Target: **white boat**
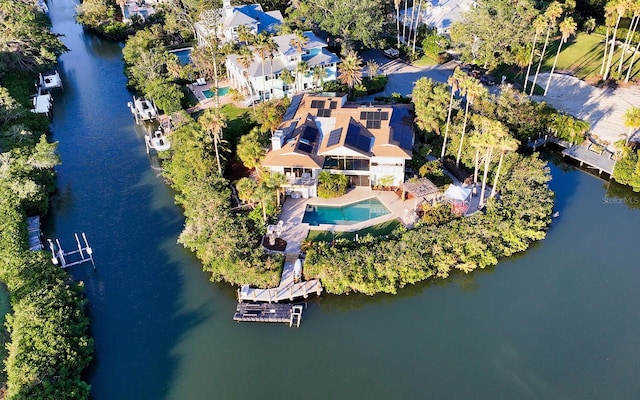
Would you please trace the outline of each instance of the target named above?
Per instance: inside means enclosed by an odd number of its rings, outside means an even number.
[[[62,80],[57,70],[53,74],[45,75],[39,74],[40,87],[45,90],[49,90],[57,88],[63,88]]]
[[[152,101],[148,100],[144,98],[136,98],[134,95],[133,102],[129,102],[128,105],[137,122],[140,121],[147,121],[152,120],[157,118],[157,111]]]
[[[164,134],[161,128],[159,128],[151,135],[145,135],[146,144],[147,146],[147,152],[150,149],[154,149],[159,152],[161,151],[165,151],[170,149],[170,142]]]

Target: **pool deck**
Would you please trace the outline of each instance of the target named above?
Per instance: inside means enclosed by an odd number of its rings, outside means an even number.
[[[392,220],[397,219],[406,224],[412,223],[411,213],[414,207],[414,200],[401,200],[396,193],[389,191],[375,191],[368,188],[354,188],[341,197],[326,199],[317,197],[306,199],[295,199],[289,198],[284,202],[280,218],[285,224],[284,232],[281,237],[288,242],[285,253],[299,253],[301,245],[306,238],[310,229],[310,224],[301,222],[307,205],[323,205],[342,206],[375,197],[389,209],[390,213],[379,217],[349,225],[335,225],[321,224],[312,228],[320,230],[328,230],[333,229],[337,232],[347,232],[360,230],[378,224]]]
[[[192,113],[209,108],[215,107],[216,105],[215,97],[207,98],[203,91],[211,89],[215,84],[211,81],[206,81],[205,85],[197,85],[195,82],[187,85],[187,87],[196,98],[198,101],[197,105],[186,110],[188,113]],[[226,94],[218,97],[220,106],[232,103],[237,104],[232,101],[230,94]],[[217,83],[219,87],[224,87],[229,86],[229,82],[225,80],[221,80]]]

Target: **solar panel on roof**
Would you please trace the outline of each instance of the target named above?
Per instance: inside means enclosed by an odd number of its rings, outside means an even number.
[[[283,122],[286,121],[293,119],[303,97],[301,94],[297,94],[299,95],[294,95],[288,108],[283,118]]]
[[[321,109],[324,108],[325,102],[324,100],[312,100],[311,104],[311,108]]]
[[[327,142],[327,146],[333,146],[339,143],[341,139],[342,132],[342,128],[340,128],[332,131],[331,131]]]
[[[381,112],[381,116],[380,119],[384,121],[388,120],[389,118],[389,112]]]
[[[381,121],[377,120],[368,120],[367,119],[366,124],[367,129],[380,129],[381,127]]]
[[[335,101],[331,101],[330,104],[329,108],[332,109],[336,109],[337,107],[337,102]]]
[[[310,154],[312,152],[313,148],[310,144],[303,143],[299,143],[298,146],[298,150],[305,152]]]
[[[331,109],[318,109],[317,114],[318,117],[330,117],[331,115]]]
[[[366,120],[367,118],[367,112],[363,111],[361,111],[360,114],[360,120]]]
[[[302,139],[303,139],[311,143],[311,144],[315,143],[316,140],[318,136],[318,129],[307,125],[306,124],[302,133]]]
[[[369,153],[371,144],[371,138],[360,134],[360,126],[353,124],[349,124],[349,125],[345,139],[345,144],[363,152]]]

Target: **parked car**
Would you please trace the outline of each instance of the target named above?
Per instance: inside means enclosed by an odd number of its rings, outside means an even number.
[[[492,86],[496,84],[497,82],[496,78],[490,75],[484,75],[480,78],[480,82],[489,86]]]
[[[395,59],[399,57],[400,55],[400,51],[396,49],[392,48],[390,48],[383,51],[384,55],[390,58]]]

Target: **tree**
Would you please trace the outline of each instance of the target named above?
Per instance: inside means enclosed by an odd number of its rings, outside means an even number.
[[[303,32],[299,30],[295,30],[293,33],[293,37],[289,40],[289,45],[295,48],[298,55],[298,59],[300,62],[302,53],[305,47],[309,41],[309,39]]]
[[[464,61],[481,65],[487,68],[492,68],[502,63],[513,63],[513,48],[519,46],[525,46],[530,43],[533,36],[533,20],[538,13],[531,0],[525,0],[514,2],[503,0],[484,0],[464,14],[464,19],[451,25],[451,38],[455,46],[460,48],[461,56]]]
[[[519,142],[515,139],[506,133],[505,135],[498,138],[497,147],[500,152],[500,156],[496,172],[495,173],[494,180],[490,197],[495,198],[496,190],[500,173],[503,163],[503,159],[506,152],[518,150]]]
[[[394,0],[394,6],[396,13],[396,18],[397,38],[397,47],[399,50],[400,46],[400,10],[401,0]]]
[[[277,172],[271,172],[264,181],[264,183],[269,189],[275,190],[276,194],[276,203],[277,207],[280,207],[280,201],[281,197],[282,185],[288,182],[287,178],[284,174]]]
[[[448,110],[446,123],[445,134],[441,151],[441,160],[444,160],[451,118],[452,109],[453,109],[455,91],[456,92],[459,90],[460,82],[462,82],[465,77],[465,75],[460,68],[456,68],[453,73],[448,79],[448,83],[451,87],[451,93],[450,97]]]
[[[622,71],[623,65],[625,58],[625,52],[627,52],[631,42],[632,33],[634,33],[640,21],[640,1],[629,0],[628,8],[632,12],[632,16],[624,43],[621,49],[621,54],[618,69],[618,75],[620,75]]]
[[[434,132],[439,135],[441,131],[441,127],[447,118],[446,107],[449,98],[449,94],[445,85],[436,83],[429,78],[420,78],[415,84],[412,94],[412,100],[415,106],[416,124],[420,129],[426,132]]]
[[[533,20],[533,25],[535,32],[534,38],[532,43],[531,52],[526,74],[524,79],[524,83],[523,92],[526,92],[531,66],[532,65],[535,53],[537,41],[538,36],[543,33],[547,26],[546,18],[544,15],[540,15]]]
[[[249,133],[242,136],[239,141],[236,152],[237,156],[247,168],[255,170],[259,178],[263,177],[262,161],[266,153],[265,146],[261,140],[262,136],[258,127],[254,127]]]
[[[246,47],[242,47],[236,59],[239,65],[243,68],[242,73],[245,79],[246,87],[249,96],[253,99],[253,92],[251,83],[249,77],[248,68],[253,64],[254,60],[254,53]]]
[[[282,81],[285,86],[283,89],[285,91],[289,90],[291,85],[295,83],[295,77],[291,71],[287,69],[283,69],[280,74],[280,80]]]
[[[460,82],[460,87],[465,97],[465,113],[460,142],[456,158],[456,167],[458,167],[462,151],[466,127],[468,119],[469,107],[475,101],[487,93],[483,85],[475,78],[470,76],[466,76],[465,79]]]
[[[533,95],[535,89],[538,76],[539,72],[545,56],[548,43],[551,32],[555,29],[558,18],[561,16],[563,11],[562,6],[558,1],[553,1],[547,8],[544,13],[547,23],[547,32],[546,36],[545,41],[541,55],[532,84],[530,95]]]
[[[546,96],[550,83],[552,79],[560,52],[562,48],[563,43],[566,43],[569,37],[575,34],[577,26],[572,17],[567,17],[559,24],[559,28],[561,33],[561,38],[558,47],[557,51],[551,71],[545,87],[545,90],[543,96]]]
[[[354,51],[349,51],[342,60],[338,67],[339,73],[338,80],[348,86],[349,94],[351,94],[353,87],[361,83],[362,81],[362,61]]]
[[[382,8],[378,0],[360,0],[355,2],[351,0],[305,0],[300,10],[307,10],[306,18],[316,22],[320,28],[335,36],[339,36],[343,43],[343,50],[352,48],[353,41],[361,42],[366,47],[374,46],[380,36],[385,19],[382,13]]]
[[[374,78],[378,73],[379,65],[375,60],[371,59],[369,60],[368,60],[366,64],[367,68],[367,71],[370,79]]]
[[[244,177],[237,181],[236,186],[237,193],[240,200],[253,206],[253,203],[255,198],[254,194],[258,186],[254,180],[250,178]]]
[[[488,126],[488,131],[482,135],[483,143],[486,150],[484,157],[483,179],[478,209],[484,207],[484,202],[486,187],[487,177],[494,150],[498,146],[502,139],[504,137],[508,135],[508,129],[503,124],[498,121],[491,121]]]
[[[614,27],[612,40],[609,49],[609,53],[603,76],[603,80],[607,80],[611,67],[613,55],[615,49],[615,45],[617,38],[617,30],[621,19],[624,15],[627,9],[627,0],[612,0],[607,3],[606,7],[609,11],[607,12],[613,13],[612,10],[615,10],[616,14],[616,22]]]
[[[627,145],[633,136],[634,131],[640,128],[640,107],[631,107],[625,112],[624,119],[624,125],[629,128],[626,138],[625,142]]]
[[[303,80],[302,78],[307,74],[309,70],[309,66],[306,61],[299,61],[296,65],[295,69],[298,91],[302,91],[304,89],[303,84]]]
[[[264,33],[260,33],[256,38],[254,46],[256,51],[261,59],[262,70],[263,86],[263,93],[262,100],[267,100],[266,91],[266,75],[264,69],[266,59],[272,57],[272,53],[276,50],[276,45],[272,38]]]
[[[328,74],[325,68],[321,65],[317,65],[313,67],[312,72],[313,79],[316,84],[317,88],[322,88],[323,83],[324,79],[328,76]]]
[[[252,44],[255,38],[255,35],[253,31],[246,25],[239,25],[236,34],[239,41],[243,43],[246,46]]]
[[[222,169],[219,146],[223,141],[223,129],[227,127],[226,117],[219,108],[207,108],[198,121],[199,121],[203,129],[208,133],[207,142],[213,144],[216,157],[218,171],[219,175],[222,175]]]

